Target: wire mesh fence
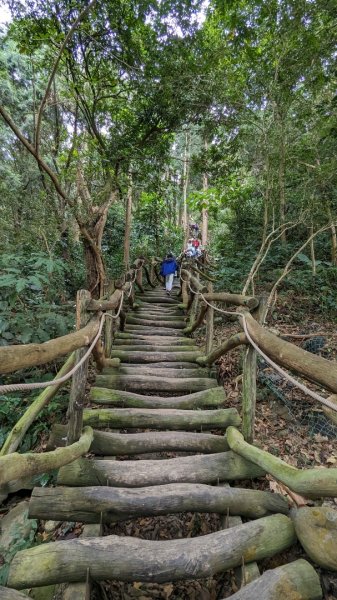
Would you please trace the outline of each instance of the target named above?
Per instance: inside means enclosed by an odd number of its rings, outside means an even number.
[[[337,426],[332,423],[325,415],[321,408],[315,404],[306,396],[295,387],[292,383],[285,380],[272,368],[262,359],[258,359],[259,370],[258,381],[269,389],[275,398],[281,402],[287,409],[291,417],[299,424],[307,427],[309,435],[319,434],[331,438],[337,438]],[[321,354],[325,341],[323,337],[318,336],[309,340],[302,344],[303,348],[316,354]]]

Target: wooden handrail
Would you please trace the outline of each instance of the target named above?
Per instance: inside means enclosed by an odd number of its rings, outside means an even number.
[[[79,330],[69,334],[38,344],[12,345],[13,346],[0,347],[0,374],[10,373],[15,371],[50,362],[60,357],[68,354],[79,348],[89,345],[97,333],[99,326],[99,319],[95,316],[86,326]]]

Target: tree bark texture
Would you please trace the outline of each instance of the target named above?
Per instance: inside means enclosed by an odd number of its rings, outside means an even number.
[[[230,600],[322,600],[322,592],[319,577],[314,568],[302,558],[291,563],[283,565],[274,569],[265,571],[259,578],[245,586],[236,593],[227,598]]]
[[[337,572],[337,510],[329,506],[321,507],[317,506],[313,507],[304,506],[297,509],[292,509],[291,514],[297,536],[306,553],[316,563],[325,569]]]
[[[83,407],[87,377],[89,356],[73,375],[71,385],[68,410],[67,414],[68,420],[68,444],[71,444],[79,439],[82,431],[83,411]],[[76,311],[76,325],[78,330],[85,325],[88,320],[88,314],[86,310],[86,304],[90,301],[91,295],[87,290],[80,290],[77,292]],[[75,364],[79,363],[85,354],[86,350],[82,348],[75,351]]]
[[[118,390],[112,390],[105,388],[91,387],[90,394],[91,403],[106,404],[130,408],[161,408],[194,409],[213,406],[215,407],[224,403],[225,399],[224,388],[218,387],[182,396],[165,397],[157,396],[145,396],[140,394]]]
[[[95,409],[84,409],[83,420],[85,424],[95,427],[126,428],[136,428],[145,429],[149,428],[164,429],[179,429],[188,430],[214,428],[222,429],[226,428],[230,425],[237,426],[241,424],[241,419],[236,409],[232,408],[215,410],[184,410],[159,408],[155,409],[122,408],[112,409],[114,408],[102,409],[99,408]]]
[[[194,362],[201,356],[200,352],[191,350],[187,351],[180,351],[179,347],[176,351],[165,352],[157,349],[157,351],[147,351],[145,352],[136,350],[134,351],[117,350],[117,349],[111,351],[111,358],[119,358],[122,362],[129,363],[141,363],[164,362]]]
[[[319,384],[332,391],[337,393],[337,365],[335,361],[330,361],[320,356],[315,355],[299,347],[276,336],[261,326],[249,313],[245,313],[248,331],[254,341],[274,362],[292,371],[301,375],[307,379]]]
[[[96,386],[124,390],[135,392],[143,391],[146,392],[186,392],[195,392],[212,388],[218,387],[217,380],[209,378],[179,378],[173,379],[169,377],[159,377],[153,376],[151,377],[139,375],[97,375],[96,380]],[[154,357],[155,354],[147,353],[148,356]],[[167,359],[167,355],[162,355]],[[154,360],[157,360],[157,355]]]
[[[235,528],[221,531],[191,539],[180,539],[169,541],[151,541],[128,537],[110,536],[88,540],[72,540],[55,542],[49,545],[47,551],[45,545],[18,552],[11,565],[8,581],[8,585],[19,589],[47,585],[51,583],[85,581],[88,569],[93,580],[116,579],[123,581],[142,581],[161,582],[203,578],[239,566],[242,562],[265,559],[283,551],[295,542],[295,534],[291,520],[286,515],[273,515],[240,525]]]
[[[9,588],[1,586],[0,587],[0,596],[1,600],[27,600],[27,595],[20,592],[14,589]]]
[[[97,333],[99,326],[99,320],[95,317],[83,328],[73,333],[39,344],[16,345],[3,347],[0,347],[0,373],[3,374],[26,368],[51,362],[60,357],[68,354],[79,348],[89,345]]]
[[[229,427],[226,434],[227,440],[230,447],[236,453],[259,466],[278,480],[286,485],[295,492],[310,498],[329,497],[337,497],[337,468],[325,469],[316,468],[300,470],[287,464],[287,463],[265,451],[264,451],[245,442],[241,433],[233,427]]]
[[[223,435],[215,435],[207,433],[202,433],[171,431],[154,431],[142,433],[124,434],[94,430],[94,436],[90,451],[97,455],[106,456],[113,456],[143,454],[157,452],[186,452],[210,454],[214,453],[227,451],[229,449],[227,441]],[[54,424],[48,444],[48,449],[54,449],[59,446],[64,446],[66,441],[66,425]]]
[[[149,335],[153,336],[159,335],[168,336],[181,337],[182,333],[182,329],[175,329],[167,327],[156,326],[151,326],[131,324],[127,324],[124,330],[128,333],[135,333],[145,335]]]
[[[239,346],[247,343],[247,339],[245,333],[238,333],[229,338],[225,342],[205,356],[198,357],[196,360],[197,364],[204,366],[210,366],[217,360],[222,356],[231,350]]]
[[[220,481],[229,481],[259,477],[265,474],[264,470],[231,451],[222,453],[210,454],[203,456],[182,457],[163,460],[121,461],[88,459],[79,459],[61,468],[58,474],[58,485],[74,486],[107,485],[114,487],[141,487],[151,485],[159,485],[171,483],[216,483]]]
[[[113,375],[117,373],[121,375],[138,375],[163,377],[176,378],[204,377],[210,374],[209,370],[201,368],[195,368],[192,373],[190,368],[186,368],[181,367],[181,363],[172,363],[176,365],[176,368],[164,368],[166,367],[152,369],[151,364],[125,366],[121,365],[117,369],[108,367],[103,370],[103,375]]]
[[[197,347],[193,347],[190,345],[176,347],[174,344],[167,343],[167,345],[162,345],[159,349],[156,343],[152,345],[148,344],[143,345],[140,349],[139,345],[133,345],[133,341],[130,339],[130,345],[127,345],[120,348],[114,347],[113,353],[120,352],[127,352],[125,353],[134,352],[154,352],[152,353],[161,352],[165,353],[170,352],[190,352],[192,351],[197,352]]]
[[[27,478],[40,473],[44,473],[58,468],[76,459],[86,453],[89,449],[93,439],[93,431],[90,427],[86,427],[79,441],[71,445],[64,448],[60,448],[54,451],[43,453],[27,453],[23,454],[13,453],[0,458],[0,486],[12,481],[23,477]]]
[[[184,512],[195,512],[239,515],[252,519],[263,517],[271,513],[279,513],[288,514],[288,503],[282,496],[268,492],[226,487],[219,487],[200,484],[186,484],[185,483],[139,488],[84,487],[79,490],[75,488],[60,487],[54,488],[34,488],[29,505],[29,518],[50,519],[64,521],[78,521],[88,523],[100,523],[101,512],[105,522],[114,521],[121,519],[137,518],[141,516],[152,516],[172,514]]]

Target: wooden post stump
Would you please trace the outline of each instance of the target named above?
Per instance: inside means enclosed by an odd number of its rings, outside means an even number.
[[[86,359],[79,369],[74,373],[71,386],[68,413],[69,422],[68,427],[67,444],[69,445],[78,440],[81,436],[83,416],[83,405],[88,366],[88,359]],[[76,328],[79,329],[85,325],[89,319],[89,316],[86,307],[91,298],[90,292],[86,290],[79,290],[77,293],[76,320]],[[86,348],[81,348],[75,351],[75,365],[79,362],[86,352]]]

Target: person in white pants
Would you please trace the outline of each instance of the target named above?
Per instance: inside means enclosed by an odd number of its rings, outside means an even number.
[[[174,277],[175,272],[176,272],[178,267],[175,259],[172,253],[168,253],[167,256],[162,263],[160,273],[165,279],[165,288],[168,295],[170,295],[172,289]]]
[[[171,274],[166,275],[165,280],[165,284],[166,292],[169,293],[171,292],[173,284],[174,277],[174,273],[169,273]]]

